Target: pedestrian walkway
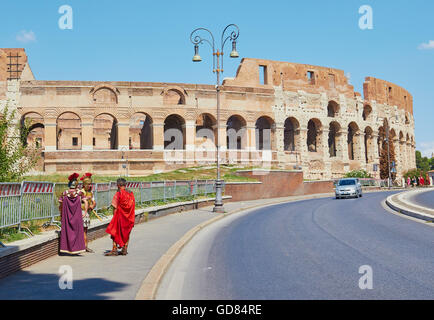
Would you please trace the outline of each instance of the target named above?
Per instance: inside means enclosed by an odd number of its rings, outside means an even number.
[[[201,209],[172,214],[137,225],[132,230],[128,256],[107,257],[103,256],[104,252],[111,249],[111,241],[108,235],[91,242],[90,246],[96,253],[86,253],[79,256],[55,256],[33,265],[8,277],[0,280],[0,299],[120,299],[134,299],[146,276],[162,255],[187,232],[192,228],[219,215],[212,212],[212,207],[206,207]],[[316,195],[314,196],[303,196],[228,203],[224,206],[228,213],[236,212],[248,208],[258,207],[270,204],[322,197],[331,195]],[[60,289],[59,284],[60,277],[59,268],[66,265],[71,267],[73,274],[73,289]]]
[[[394,210],[406,215],[410,216],[427,221],[434,221],[434,208],[430,208],[425,206],[422,206],[413,200],[415,196],[422,193],[429,192],[433,193],[434,189],[430,188],[431,189],[420,189],[408,191],[392,195],[387,198],[386,203]]]

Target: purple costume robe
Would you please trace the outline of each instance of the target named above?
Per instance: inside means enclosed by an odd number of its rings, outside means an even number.
[[[83,195],[79,190],[67,190],[62,195],[59,200],[62,204],[61,232],[60,233],[60,252],[63,253],[76,254],[84,252],[86,248],[84,238],[84,233],[81,203],[81,199]]]

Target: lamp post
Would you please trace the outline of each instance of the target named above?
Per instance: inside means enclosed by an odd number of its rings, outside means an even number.
[[[216,75],[216,88],[217,110],[217,144],[216,149],[217,153],[216,160],[217,167],[216,190],[216,194],[215,205],[212,211],[219,213],[224,213],[224,210],[222,196],[222,187],[223,181],[221,180],[220,169],[220,73],[223,73],[223,49],[227,40],[232,40],[232,51],[230,54],[230,58],[238,58],[239,55],[236,49],[236,41],[239,35],[239,29],[237,25],[233,24],[229,24],[223,31],[221,35],[221,48],[216,50],[216,48],[213,34],[208,29],[202,28],[198,28],[193,31],[190,36],[190,40],[194,45],[194,56],[192,60],[194,62],[200,62],[202,60],[199,54],[199,44],[206,42],[211,46],[213,57],[213,71]],[[211,37],[211,39],[202,38],[199,34],[202,31],[207,32]],[[220,56],[221,58],[221,68],[220,65]]]

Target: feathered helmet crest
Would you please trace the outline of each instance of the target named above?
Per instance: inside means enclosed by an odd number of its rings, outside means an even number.
[[[92,182],[92,174],[90,173],[85,173],[81,178],[80,180],[83,181],[83,184],[91,184]]]
[[[75,173],[71,174],[68,178],[68,179],[70,182],[76,180],[78,180],[76,179],[80,176],[79,175],[78,173]]]
[[[79,175],[78,173],[74,173],[72,174],[68,177],[69,182],[68,185],[69,188],[76,188],[78,184],[77,178],[78,180]]]

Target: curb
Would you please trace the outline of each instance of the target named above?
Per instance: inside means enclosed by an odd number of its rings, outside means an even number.
[[[136,295],[135,300],[154,300],[160,283],[167,270],[175,258],[182,249],[199,231],[207,226],[228,216],[244,211],[246,211],[261,207],[265,207],[283,203],[287,203],[315,199],[325,198],[334,196],[334,193],[330,193],[326,194],[322,194],[306,196],[305,198],[293,200],[279,200],[265,204],[260,204],[242,208],[226,213],[201,223],[191,229],[174,244],[170,247],[166,253],[162,255],[155,265],[152,268],[143,281],[141,286]]]
[[[415,218],[429,222],[431,222],[434,220],[434,216],[410,210],[401,205],[401,206],[394,202],[392,198],[395,196],[397,196],[405,193],[408,192],[407,190],[406,192],[402,192],[398,194],[392,195],[386,198],[386,204],[393,210],[399,213]]]

